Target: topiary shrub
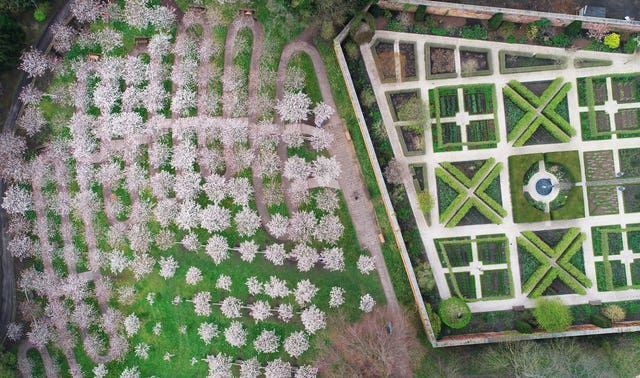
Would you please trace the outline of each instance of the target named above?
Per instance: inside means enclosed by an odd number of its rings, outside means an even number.
[[[550,332],[561,332],[568,328],[573,323],[573,316],[568,306],[563,303],[560,299],[548,299],[544,298],[537,301],[537,305],[533,310],[533,314],[541,328]]]
[[[488,26],[489,30],[497,30],[501,25],[503,21],[503,13],[495,13],[488,21]]]
[[[615,49],[619,47],[620,43],[620,35],[616,33],[610,33],[605,37],[603,42],[604,44],[605,45],[611,49]]]
[[[533,331],[533,327],[526,321],[522,319],[519,319],[514,322],[514,328],[519,332],[525,334],[531,334]]]
[[[578,20],[575,20],[566,26],[564,32],[567,35],[571,37],[577,37],[580,33],[582,29],[582,21]]]
[[[438,312],[443,323],[451,328],[458,329],[465,327],[469,322],[471,318],[471,313],[467,304],[461,299],[457,297],[452,297],[440,302]]]
[[[440,316],[433,311],[432,306],[428,303],[425,304],[425,305],[428,317],[430,321],[432,330],[436,338],[438,338],[440,334],[442,325],[442,322]]]
[[[426,6],[424,5],[419,5],[415,13],[415,21],[420,22],[421,22],[425,21],[426,15]]]
[[[592,313],[590,319],[591,317],[591,322],[595,325],[601,328],[611,328],[612,326],[612,321],[608,318],[602,315],[597,313]]]
[[[623,308],[617,305],[608,305],[601,310],[601,314],[612,321],[613,322],[619,322],[624,320],[626,316],[626,314]]]

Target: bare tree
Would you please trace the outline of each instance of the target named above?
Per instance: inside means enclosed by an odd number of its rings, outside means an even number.
[[[364,377],[391,376],[412,376],[412,366],[409,366],[409,360],[405,354],[407,350],[419,351],[420,346],[415,337],[415,330],[411,328],[404,316],[384,308],[378,308],[373,312],[366,315],[357,323],[351,323],[342,317],[334,319],[329,329],[329,335],[330,342],[318,346],[321,350],[319,358],[320,375],[327,376]],[[390,321],[393,326],[393,332],[389,333],[386,326]]]

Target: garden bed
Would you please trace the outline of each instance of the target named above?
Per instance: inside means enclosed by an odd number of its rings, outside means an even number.
[[[461,73],[463,77],[472,76],[481,76],[490,75],[493,73],[492,68],[491,55],[489,50],[466,47],[459,48],[461,64]]]
[[[457,77],[455,58],[455,46],[435,45],[425,44],[425,56],[426,76],[430,79],[440,79]]]
[[[613,151],[609,150],[604,150],[602,151],[592,151],[584,152],[584,156],[586,175],[586,180],[590,181],[607,180],[615,178],[615,170],[613,156]],[[621,164],[622,164],[623,160],[622,156],[623,152],[629,150],[620,150]],[[638,158],[640,158],[640,150],[638,150]],[[622,165],[621,166],[621,170],[625,170]],[[638,174],[640,175],[640,168]]]
[[[623,197],[624,209],[625,213],[633,213],[640,212],[640,184],[633,184],[629,185],[624,185]]]
[[[416,60],[416,47],[414,43],[399,42],[399,47],[401,70],[401,80],[413,80],[417,79]]]
[[[396,66],[394,48],[394,41],[377,40],[372,47],[375,63],[380,76],[380,80],[383,82],[392,82],[396,80]]]
[[[619,211],[619,207],[617,191],[617,186],[591,186],[587,188],[587,192],[589,205],[589,213],[591,216],[617,214]]]
[[[565,69],[567,65],[567,59],[564,57],[541,54],[506,51],[499,51],[500,65],[500,72],[503,74],[530,72],[535,72],[549,70],[556,70]]]
[[[620,169],[624,174],[624,178],[636,177],[640,177],[640,148],[633,148],[631,149],[623,149],[619,150]]]

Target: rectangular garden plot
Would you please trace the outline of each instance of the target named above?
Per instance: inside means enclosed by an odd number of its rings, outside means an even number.
[[[457,76],[455,60],[455,46],[429,44],[425,44],[425,57],[426,77],[429,79],[439,79],[452,78]]]
[[[401,80],[405,81],[408,80],[413,80],[417,79],[416,62],[416,48],[415,43],[401,42],[399,44],[400,63],[401,67]]]
[[[392,82],[396,80],[396,66],[394,48],[394,41],[377,40],[372,47],[372,51],[376,65],[378,71],[382,82]]]
[[[640,281],[640,257],[637,244],[640,238],[640,225],[636,224],[631,224],[623,228],[618,225],[596,227],[592,228],[594,256],[598,286],[598,290],[604,291],[621,290],[632,288],[637,288]]]
[[[495,111],[496,102],[495,97],[495,88],[493,84],[479,85],[455,87],[456,86],[434,88],[429,91],[429,102],[432,121],[434,152],[462,150],[464,146],[470,149],[495,148],[499,139]]]
[[[491,75],[492,73],[492,67],[490,50],[480,49],[468,47],[461,47],[460,50],[461,72],[463,77]]]
[[[448,271],[446,275],[450,291],[466,299],[495,299],[512,297],[512,282],[508,255],[508,240],[503,233],[494,235],[480,235],[475,238],[467,237],[440,239],[434,240],[442,264]]]
[[[636,177],[640,177],[640,148],[634,148],[632,149],[623,149],[619,150],[620,168],[623,173],[624,173],[623,178]]]
[[[589,204],[589,213],[591,216],[617,214],[619,211],[619,206],[617,190],[617,186],[589,186],[587,189],[588,200]]]
[[[640,184],[632,184],[628,185],[624,185],[619,189],[623,189],[623,199],[624,209],[625,213],[635,213],[640,212]]]
[[[612,150],[606,150],[602,151],[590,151],[584,153],[586,176],[587,181],[594,181],[614,179],[615,177],[615,169]],[[639,151],[639,159],[640,157],[640,149]],[[622,157],[622,150],[621,152],[620,151]]]

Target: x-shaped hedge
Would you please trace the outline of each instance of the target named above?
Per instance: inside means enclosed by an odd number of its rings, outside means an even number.
[[[514,80],[510,81],[507,86],[503,89],[504,94],[521,109],[526,112],[509,133],[507,137],[508,141],[514,141],[513,146],[523,146],[541,126],[555,138],[561,142],[568,142],[571,136],[575,136],[576,132],[569,122],[556,112],[556,108],[566,96],[571,87],[570,83],[566,83],[562,85],[563,78],[556,78],[544,91],[540,97],[536,95],[519,82]]]
[[[489,186],[499,175],[502,169],[502,163],[495,163],[495,159],[491,158],[484,163],[471,179],[451,163],[447,162],[440,163],[441,167],[435,169],[436,176],[440,178],[448,185],[455,190],[458,194],[445,210],[440,215],[440,223],[444,224],[448,227],[453,227],[457,225],[471,209],[475,207],[479,212],[492,222],[496,224],[502,224],[502,217],[506,216],[506,211],[501,205],[488,195],[485,191]]]
[[[529,231],[522,232],[522,237],[517,237],[517,243],[537,260],[542,264],[527,280],[522,286],[522,293],[528,293],[529,297],[534,298],[539,297],[552,283],[557,277],[578,294],[586,294],[585,287],[591,287],[592,283],[584,274],[569,261],[581,248],[585,235],[581,233],[579,228],[571,228],[567,232],[556,246],[552,248],[534,233]]]

